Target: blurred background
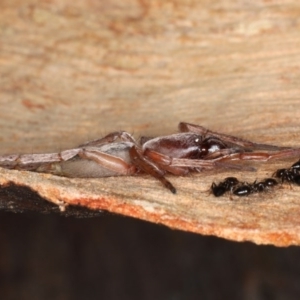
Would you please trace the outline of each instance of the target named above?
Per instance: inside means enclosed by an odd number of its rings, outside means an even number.
[[[1,299],[115,299],[168,299],[172,300],[187,299],[243,299],[247,300],[300,299],[300,251],[299,247],[279,248],[271,246],[258,246],[251,243],[238,243],[208,236],[203,236],[169,229],[165,227],[129,218],[108,214],[96,218],[80,219],[50,215],[0,213],[0,291]]]

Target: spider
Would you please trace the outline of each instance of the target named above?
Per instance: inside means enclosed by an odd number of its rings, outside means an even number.
[[[58,153],[5,155],[0,156],[0,166],[6,168],[27,170],[31,171],[49,173],[61,176],[87,178],[138,174],[145,173],[149,174],[161,181],[163,185],[173,193],[176,193],[176,189],[170,181],[164,177],[168,173],[179,176],[186,175],[191,172],[198,172],[223,168],[243,170],[256,170],[253,168],[230,163],[234,160],[244,160],[267,161],[271,159],[280,159],[300,155],[300,148],[290,148],[256,143],[233,136],[211,131],[202,126],[181,122],[179,126],[179,133],[154,138],[142,137],[139,142],[134,139],[132,135],[124,131],[113,132],[102,138],[88,142],[73,149],[66,150]]]

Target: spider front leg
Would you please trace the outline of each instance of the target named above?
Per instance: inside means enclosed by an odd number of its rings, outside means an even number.
[[[194,171],[201,172],[205,170],[217,170],[221,168],[222,169],[230,169],[242,171],[256,171],[256,169],[250,166],[246,166],[228,163],[223,161],[223,160],[227,160],[222,157],[218,158],[217,158],[209,160],[205,160],[201,159],[197,160],[195,159],[173,158],[172,160],[171,167],[176,167],[187,168]]]
[[[151,175],[161,181],[167,189],[168,188],[172,193],[176,193],[176,189],[164,176],[166,172],[168,172],[178,176],[186,175],[192,170],[199,172],[203,170],[208,170],[220,168],[227,168],[234,169],[251,171],[256,170],[251,167],[236,165],[218,161],[218,159],[205,160],[201,159],[191,159],[173,158],[169,156],[159,153],[153,150],[147,149],[142,154],[141,150],[134,146],[130,150],[130,154],[133,164],[139,169]]]
[[[214,137],[218,138],[224,142],[225,142],[237,145],[247,150],[258,150],[275,151],[287,149],[292,149],[289,147],[281,147],[273,145],[256,143],[230,135],[216,132],[210,130],[202,126],[188,123],[184,122],[182,122],[178,125],[180,132],[193,132],[203,136],[203,138],[206,138],[211,136]]]
[[[172,158],[166,155],[157,152],[153,150],[145,149],[144,155],[151,159],[151,161],[155,161],[155,164],[159,166],[161,169],[178,176],[183,176],[188,174],[192,170],[199,172],[206,170],[210,170],[220,168],[233,169],[247,171],[255,171],[255,169],[251,167],[247,166],[243,166],[235,164],[231,164],[226,162],[220,161],[220,157],[207,159],[198,159],[176,158]],[[229,153],[233,153],[234,149],[223,149],[219,152],[225,154]],[[229,150],[225,152],[223,150]]]
[[[223,157],[219,160],[247,160],[260,161],[265,162],[274,159],[285,159],[295,157],[299,157],[300,155],[300,148],[297,148],[293,149],[287,149],[275,152],[247,152],[232,154]]]

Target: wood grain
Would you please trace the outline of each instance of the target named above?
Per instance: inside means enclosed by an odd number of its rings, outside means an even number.
[[[108,1],[57,1],[15,0],[0,2],[0,102],[1,154],[10,153],[50,152],[70,148],[115,130],[124,129],[138,137],[142,135],[157,136],[176,132],[178,122],[183,121],[200,124],[214,130],[232,134],[259,142],[283,145],[300,145],[299,101],[300,89],[300,4],[296,1],[221,1],[217,2],[189,0],[157,1],[140,0]],[[32,188],[47,200],[63,207],[69,203],[95,209],[102,209],[166,225],[174,228],[241,241],[252,241],[258,244],[273,244],[279,246],[300,245],[299,187],[281,187],[276,191],[245,199],[214,198],[208,192],[210,184],[232,174],[232,172],[213,172],[184,177],[168,177],[178,189],[178,195],[173,195],[161,187],[160,183],[147,176],[98,179],[89,180],[60,178],[54,176],[24,172],[0,170],[0,183],[5,186],[10,182]],[[270,175],[277,167],[290,165],[292,161],[272,162],[258,167],[258,173],[235,173],[240,179],[252,181]]]

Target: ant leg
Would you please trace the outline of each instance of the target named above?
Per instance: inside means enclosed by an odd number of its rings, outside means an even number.
[[[118,157],[105,153],[100,151],[95,148],[90,148],[92,149],[86,148],[88,149],[81,149],[78,154],[79,158],[90,160],[95,162],[100,166],[111,171],[113,174],[118,175],[131,175],[135,173],[136,173],[136,169],[133,165],[129,164],[122,159]],[[101,177],[101,174],[99,174],[99,177]],[[88,169],[88,165],[87,163],[87,167]]]
[[[129,153],[133,164],[139,169],[161,181],[163,185],[173,193],[175,194],[176,193],[176,189],[175,188],[170,181],[169,181],[164,177],[165,173],[165,172],[159,169],[159,167],[152,162],[139,151],[136,146],[132,146]]]
[[[111,143],[119,139],[122,141],[129,142],[136,144],[136,142],[132,135],[127,132],[123,131],[117,131],[109,134],[102,138],[91,141],[90,141],[79,146],[79,147],[92,146],[98,147],[104,144]]]
[[[179,124],[179,128],[180,132],[193,132],[201,135],[206,138],[211,136],[216,137],[226,142],[238,145],[244,148],[254,149],[261,150],[275,151],[277,150],[292,149],[289,147],[281,147],[273,145],[256,143],[252,142],[248,140],[239,138],[231,135],[215,132],[208,129],[202,126],[183,122],[182,122],[180,123]]]

